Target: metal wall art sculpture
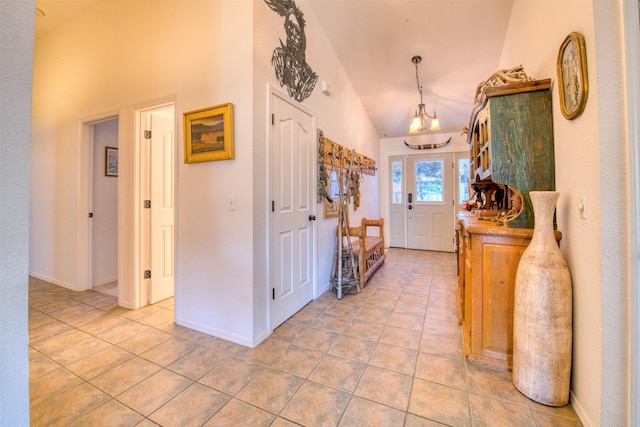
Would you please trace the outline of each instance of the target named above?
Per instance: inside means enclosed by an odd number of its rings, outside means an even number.
[[[304,31],[304,23],[303,14],[296,5],[294,0],[265,0],[266,4],[274,11],[285,18],[284,27],[287,35],[285,44],[280,38],[280,46],[275,49],[272,56],[272,61],[279,84],[287,87],[289,96],[300,102],[310,96],[318,80],[318,76],[306,62],[305,54],[306,48],[306,39]]]

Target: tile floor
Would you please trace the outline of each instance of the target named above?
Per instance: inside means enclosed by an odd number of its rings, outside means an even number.
[[[113,281],[102,285],[96,286],[93,287],[93,290],[100,293],[105,294],[112,296],[117,297],[118,288],[118,284],[117,281]]]
[[[116,307],[116,298],[93,291],[75,292],[31,278],[29,303],[31,424],[35,426],[243,426],[502,426],[581,426],[571,405],[561,408],[544,407],[527,399],[514,388],[508,374],[465,363],[454,303],[456,266],[454,254],[393,249],[388,252],[388,260],[359,295],[347,295],[338,302],[334,293],[326,292],[283,324],[262,344],[253,350],[173,324],[172,299],[134,311]]]

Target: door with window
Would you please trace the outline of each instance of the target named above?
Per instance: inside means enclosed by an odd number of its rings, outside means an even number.
[[[452,252],[454,248],[454,173],[452,153],[441,153],[410,156],[394,156],[390,158],[391,183],[390,230],[390,246],[427,250]]]

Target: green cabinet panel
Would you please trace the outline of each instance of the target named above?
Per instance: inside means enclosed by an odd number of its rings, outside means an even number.
[[[497,87],[486,89],[487,104],[477,117],[472,130],[471,147],[473,169],[472,183],[489,182],[506,185],[519,191],[523,199],[523,210],[517,218],[507,223],[507,227],[520,228],[533,228],[534,224],[532,207],[529,192],[534,190],[539,191],[555,190],[555,172],[553,127],[550,80],[537,81]]]

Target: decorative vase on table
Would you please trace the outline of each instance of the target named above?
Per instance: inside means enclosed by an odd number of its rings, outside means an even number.
[[[563,406],[568,403],[569,395],[572,355],[572,286],[570,272],[556,241],[553,223],[554,213],[559,194],[555,191],[530,191],[534,214],[534,230],[531,242],[523,254],[517,269],[514,294],[513,333],[513,359],[512,380],[517,389],[527,397],[539,403],[550,406]]]

